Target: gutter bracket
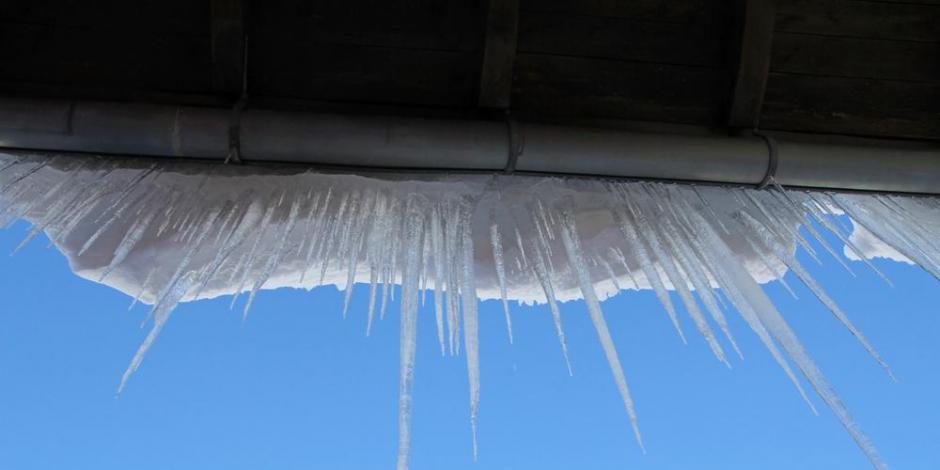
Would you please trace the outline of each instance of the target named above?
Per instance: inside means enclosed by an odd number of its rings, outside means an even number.
[[[237,101],[233,106],[230,121],[228,136],[228,143],[229,151],[224,163],[241,163],[240,153],[241,154],[240,144],[241,142],[241,114],[247,103],[248,97],[248,77],[247,73],[248,65],[248,38],[246,34],[243,34],[242,41],[242,63],[241,92]]]
[[[778,166],[778,159],[779,161],[778,150],[776,140],[772,137],[759,131],[758,129],[753,129],[752,134],[763,139],[767,146],[768,150],[768,163],[766,171],[763,178],[756,186],[757,189],[764,189],[769,185],[774,182]]]
[[[511,174],[515,171],[518,157],[523,154],[525,147],[525,136],[522,128],[522,124],[517,121],[507,114],[506,120],[508,135],[508,157],[506,166],[503,171],[507,174]]]
[[[224,163],[241,163],[240,153],[241,154],[240,144],[241,140],[241,115],[247,100],[244,93],[235,104],[232,109],[228,133],[228,153]]]

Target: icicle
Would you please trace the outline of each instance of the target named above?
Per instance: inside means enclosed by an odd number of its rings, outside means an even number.
[[[648,244],[659,261],[671,283],[678,293],[689,314],[700,333],[705,339],[716,358],[730,368],[731,367],[726,358],[723,349],[718,342],[701,312],[688,287],[688,281],[680,275],[674,263],[673,258],[669,255],[660,242],[657,228],[662,224],[648,224],[637,210],[638,219],[641,229],[640,233]],[[668,251],[675,252],[676,247],[671,247]],[[660,216],[655,219],[660,221]],[[637,199],[641,196],[636,195]]]
[[[720,287],[738,311],[742,318],[755,333],[787,376],[798,392],[803,400],[814,414],[818,414],[815,408],[786,360],[782,355],[767,329],[763,324],[735,283],[733,278],[729,277],[722,269],[717,269],[723,264],[721,259],[722,253],[717,249],[705,249],[706,246],[723,246],[724,242],[717,234],[713,232],[707,222],[686,203],[680,202],[683,211],[679,212],[688,228],[688,232],[697,234],[697,237],[687,237],[686,242],[695,247],[696,251],[706,260],[705,266],[718,282]]]
[[[182,289],[180,279],[186,279],[185,287],[187,291],[195,280],[194,269],[189,269],[190,262],[196,252],[201,246],[201,241],[210,233],[209,228],[213,226],[219,214],[217,210],[211,212],[201,225],[203,226],[200,237],[187,248],[179,263],[163,289],[158,295],[156,302],[151,310],[143,321],[144,325],[149,319],[154,318],[155,324],[158,320],[157,316],[168,303],[170,312],[180,300],[187,292],[177,292],[177,290]],[[169,316],[169,310],[165,314]]]
[[[454,355],[459,349],[459,343],[457,339],[460,331],[459,316],[459,292],[460,286],[458,265],[459,253],[458,249],[460,241],[458,237],[459,219],[458,211],[453,207],[448,207],[445,222],[445,246],[447,251],[446,256],[449,261],[447,277],[447,319],[449,342],[449,352]]]
[[[273,273],[281,258],[287,248],[287,241],[296,223],[300,205],[299,200],[294,199],[289,210],[286,223],[281,231],[281,236],[274,249],[274,254],[267,257],[267,262],[263,267],[261,272],[251,289],[243,311],[242,321],[244,322],[253,303],[255,296],[259,290]]]
[[[37,224],[36,222],[28,234],[12,252],[11,255],[15,255],[40,233],[61,218],[72,206],[76,199],[66,196],[62,190],[67,185],[72,183],[81,170],[84,164],[80,164],[77,168],[69,169],[70,175],[50,190],[49,194],[44,198],[36,200],[36,204],[40,205],[46,209],[46,214]]]
[[[132,374],[137,371],[144,357],[168,320],[173,310],[191,286],[194,272],[190,271],[181,277],[174,279],[168,289],[167,293],[155,307],[152,314],[154,324],[144,341],[139,347],[132,360],[122,377],[116,393],[120,395]]]
[[[0,174],[3,174],[7,170],[12,167],[18,165],[26,159],[23,157],[19,157],[19,156],[12,159],[8,162],[3,164],[0,168]]]
[[[233,223],[230,228],[222,227],[219,232],[226,230],[226,235],[220,246],[218,241],[215,243],[219,248],[215,256],[211,262],[207,267],[207,271],[200,286],[195,295],[198,298],[202,291],[215,276],[229,258],[236,248],[240,246],[248,236],[248,233],[256,222],[256,216],[251,214],[251,207],[256,207],[259,205],[253,202],[244,203],[244,208],[237,211],[233,208],[230,213],[239,213],[239,215],[233,217]]]
[[[332,187],[327,190],[322,203],[317,210],[312,229],[305,231],[304,236],[310,237],[306,254],[304,258],[304,268],[301,272],[299,283],[303,283],[306,275],[312,264],[314,252],[315,248],[322,242],[323,237],[319,235],[324,230],[322,226],[326,219],[326,212],[329,208],[333,191]]]
[[[861,224],[872,233],[889,243],[906,257],[914,261],[928,272],[940,280],[940,264],[931,259],[929,255],[905,234],[904,230],[896,228],[889,218],[880,217],[869,208],[857,203],[852,199],[843,195],[832,195],[832,200],[837,202],[851,218]]]
[[[120,220],[125,210],[145,200],[146,200],[147,194],[140,194],[128,203],[119,207],[113,211],[107,221],[99,226],[99,227],[87,240],[78,252],[79,256],[83,255],[98,239],[102,235],[116,223]]]
[[[834,235],[851,251],[874,272],[889,285],[893,287],[893,284],[862,252],[849,238],[845,236],[842,232],[822,211],[823,209],[821,204],[812,194],[807,192],[806,195],[812,203],[803,206],[807,207],[814,220],[825,228]]]
[[[584,261],[582,250],[574,222],[569,213],[565,212],[562,216],[562,240],[569,258],[571,267],[575,272],[591,318],[600,340],[631,423],[638,445],[645,451],[641,435],[638,426],[634,406],[616,349],[604,318]]]
[[[319,206],[319,202],[322,194],[311,187],[306,194],[304,200],[309,201],[308,210],[301,216],[304,221],[304,225],[301,230],[302,236],[301,240],[297,245],[297,249],[293,256],[299,259],[304,252],[305,244],[313,241],[309,237],[314,220],[314,217]]]
[[[345,318],[351,298],[356,277],[361,252],[363,243],[366,236],[365,232],[368,217],[372,216],[372,209],[374,202],[374,195],[370,195],[366,198],[366,202],[359,208],[357,216],[353,222],[349,232],[346,237],[352,239],[349,243],[349,247],[346,251],[345,256],[348,260],[346,284],[344,288],[344,293],[343,316]]]
[[[79,256],[85,252],[110,226],[118,220],[123,212],[129,205],[125,205],[118,208],[134,191],[143,180],[157,171],[156,165],[151,165],[147,170],[143,171],[129,182],[114,201],[101,212],[103,214],[108,214],[109,218],[93,235],[89,237],[78,253]]]
[[[622,250],[618,247],[613,246],[608,248],[608,250],[611,254],[624,268],[627,274],[630,279],[634,289],[639,291],[640,285],[637,279],[633,273],[633,270],[627,261],[625,256]]]
[[[12,181],[4,183],[0,188],[0,195],[6,194],[9,191],[14,188],[20,183],[26,180],[31,176],[35,174],[47,166],[51,162],[48,160],[43,160],[37,163],[33,161],[34,165],[21,175],[14,177]]]
[[[776,276],[776,279],[795,300],[799,298],[794,289],[788,283],[785,278],[787,271],[785,264],[775,256],[773,256],[782,262],[775,264],[760,246],[750,237],[744,236],[743,238],[753,252],[757,254],[761,262],[768,271]]]
[[[633,225],[627,221],[626,215],[618,208],[613,208],[611,212],[618,227],[626,239],[629,248],[640,263],[643,272],[648,282],[652,287],[658,299],[665,309],[669,318],[683,343],[687,345],[687,341],[679,323],[677,315],[662,280],[651,259],[644,244],[640,239]]]
[[[551,226],[555,224],[552,214],[545,209],[541,199],[538,198],[535,200],[536,204],[535,216],[536,224],[541,230],[544,230],[544,234],[548,237],[548,240],[554,240],[554,233]]]
[[[699,190],[698,186],[694,184],[688,186],[692,191],[698,198],[708,213],[711,219],[714,220],[725,234],[730,234],[730,232],[724,224],[721,217],[717,214],[712,206],[709,202]]]
[[[812,277],[793,256],[788,253],[785,247],[778,246],[767,229],[746,212],[738,212],[737,214],[745,225],[760,237],[761,241],[774,251],[813,293],[852,334],[893,380],[894,376],[889,367],[874,348],[835,303],[813,279]]]
[[[815,364],[805,351],[802,345],[766,295],[757,284],[734,260],[734,256],[722,243],[712,247],[717,253],[716,257],[734,285],[741,290],[745,301],[750,304],[768,330],[787,353],[855,441],[874,467],[879,470],[887,470],[887,466],[882,460],[868,438],[856,423]]]
[[[754,208],[755,206],[768,223],[768,230],[775,234],[778,240],[784,240],[787,238],[783,233],[789,234],[791,238],[799,244],[813,260],[820,264],[821,262],[814,250],[798,231],[795,227],[786,222],[782,222],[776,217],[772,213],[760,200],[757,195],[762,193],[750,191],[741,190],[741,192]]]
[[[528,267],[528,260],[527,260],[523,242],[522,241],[522,237],[517,226],[514,230],[515,234],[517,247],[519,251],[519,253],[521,260],[522,267]]]
[[[567,344],[562,324],[561,314],[556,299],[550,278],[550,274],[544,261],[545,253],[537,247],[533,254],[534,262],[533,267],[536,277],[541,285],[551,312],[557,336],[561,347],[564,360],[569,376],[572,375],[572,370],[568,352]]]
[[[794,217],[802,222],[802,225],[837,262],[853,276],[855,276],[854,272],[843,259],[843,257],[836,253],[825,238],[813,227],[811,223],[805,223],[805,214],[807,211],[793,199],[787,191],[772,178],[771,183],[775,191],[770,194],[779,195],[778,200],[782,206],[789,210]]]
[[[370,281],[369,296],[367,314],[367,319],[366,336],[370,335],[374,317],[378,274],[375,268],[371,268],[370,271]]]
[[[904,221],[906,226],[910,227],[909,232],[917,239],[918,245],[922,245],[929,248],[934,253],[940,253],[940,245],[935,243],[933,234],[934,230],[924,225],[924,221],[912,213],[894,198],[885,195],[877,194],[872,197],[891,212],[896,218]]]
[[[233,270],[233,274],[241,272],[241,279],[230,303],[230,308],[233,308],[239,295],[244,289],[246,283],[252,266],[262,239],[264,239],[271,220],[277,206],[276,204],[271,204],[265,209],[265,213],[260,222],[258,233],[253,242],[251,247],[246,253],[244,260]]]
[[[444,316],[443,310],[444,306],[443,291],[445,272],[446,253],[444,248],[444,244],[441,213],[439,208],[435,207],[432,211],[430,217],[430,235],[433,253],[434,271],[434,305],[438,339],[442,355],[445,355],[445,343]]]
[[[710,285],[707,274],[701,268],[703,262],[691,249],[688,243],[683,240],[692,234],[682,233],[685,228],[677,216],[675,209],[668,213],[668,217],[663,225],[666,236],[670,244],[675,250],[680,267],[686,272],[695,289],[698,296],[731,345],[739,357],[743,359],[743,355],[738,347]]]
[[[336,237],[341,230],[337,230],[337,224],[345,222],[347,208],[349,207],[349,202],[351,198],[355,198],[355,194],[344,193],[340,201],[337,212],[330,218],[327,227],[325,228],[326,238],[320,245],[317,256],[321,263],[321,269],[318,284],[323,284],[328,267]]]
[[[131,228],[122,239],[115,251],[111,261],[100,277],[99,281],[103,280],[106,276],[116,268],[120,263],[124,261],[136,244],[140,241],[156,214],[152,212],[135,221]]]
[[[404,240],[402,245],[405,260],[404,265],[401,306],[400,361],[400,372],[398,428],[399,436],[397,466],[398,470],[407,470],[409,466],[411,439],[410,421],[416,345],[417,313],[418,308],[417,299],[418,293],[419,271],[421,263],[422,231],[423,217],[413,196],[408,202],[405,216],[407,220]]]
[[[128,312],[134,308],[149,285],[152,278],[157,269],[153,267],[148,273],[141,285],[139,290],[128,307]]]
[[[604,267],[609,279],[614,286],[615,290],[619,292],[619,291],[623,290],[622,289],[613,270],[611,265],[604,259],[602,258],[597,261]]]
[[[550,241],[552,238],[547,235],[545,231],[546,229],[539,220],[539,216],[535,215],[533,218],[532,224],[535,228],[541,248],[545,250],[546,254],[545,258],[548,264],[549,271],[554,273],[555,269],[552,262],[553,255]]]
[[[504,267],[502,246],[497,225],[494,223],[490,225],[490,239],[493,252],[495,268],[498,280],[501,299],[505,317],[508,336],[510,344],[513,344],[512,323],[507,299],[506,280],[505,267]]]
[[[474,271],[473,244],[471,230],[469,208],[462,207],[459,211],[460,216],[461,248],[461,290],[464,342],[466,353],[470,394],[470,420],[473,442],[473,455],[475,461],[478,453],[477,434],[477,420],[480,390],[479,341],[477,305]]]

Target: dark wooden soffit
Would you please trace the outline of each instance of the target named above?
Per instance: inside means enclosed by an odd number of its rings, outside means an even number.
[[[519,19],[519,0],[489,0],[484,51],[481,71],[478,103],[480,107],[505,109],[509,108],[517,43]]]
[[[231,106],[243,89],[246,53],[251,107],[342,112],[492,118],[509,108],[518,120],[577,125],[626,126],[653,124],[695,126],[721,131],[759,127],[765,130],[940,141],[940,0],[255,0],[162,0],[158,2],[97,2],[93,8],[73,0],[0,0],[0,94],[33,97],[138,101],[203,106]]]
[[[740,14],[740,40],[736,64],[734,71],[734,83],[729,106],[727,125],[732,128],[741,128],[754,129],[758,127],[771,60],[771,53],[776,7],[776,0],[741,0],[743,10]]]

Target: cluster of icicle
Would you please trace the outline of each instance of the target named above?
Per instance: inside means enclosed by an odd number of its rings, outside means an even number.
[[[336,284],[345,290],[344,316],[355,282],[368,282],[367,325],[384,312],[392,285],[400,285],[399,469],[409,467],[410,421],[418,310],[425,297],[432,297],[440,351],[465,354],[470,386],[470,422],[476,436],[480,379],[477,299],[501,298],[511,342],[510,301],[548,303],[565,362],[568,354],[558,302],[580,297],[585,302],[638,442],[642,445],[634,403],[599,301],[624,289],[653,289],[681,338],[685,340],[669,291],[674,291],[718,360],[728,365],[725,343],[740,355],[724,315],[735,311],[753,330],[812,409],[794,367],[825,402],[876,468],[887,468],[760,285],[792,271],[887,371],[876,351],[794,257],[797,244],[818,261],[817,246],[851,270],[823,233],[838,237],[846,254],[876,270],[859,238],[860,229],[940,279],[940,201],[932,198],[892,195],[794,191],[775,185],[765,190],[660,183],[486,175],[384,175],[372,177],[228,165],[88,157],[0,154],[0,223],[25,218],[34,225],[21,246],[43,231],[66,256],[76,274],[113,286],[150,305],[151,329],[120,382],[123,388],[179,302],[222,295],[246,293],[245,316],[260,289]]]

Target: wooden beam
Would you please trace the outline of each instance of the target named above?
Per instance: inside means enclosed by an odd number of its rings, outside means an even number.
[[[743,14],[740,24],[740,44],[734,76],[734,84],[729,107],[727,125],[732,128],[756,128],[759,122],[765,89],[770,66],[776,4],[776,0],[743,0]]]
[[[510,105],[510,99],[517,42],[519,18],[519,0],[489,0],[483,61],[481,71],[478,105],[482,107],[508,109]]]
[[[244,17],[246,0],[211,0],[211,50],[212,72],[212,91],[220,93],[229,93],[240,94],[242,90],[245,70],[245,36]]]

